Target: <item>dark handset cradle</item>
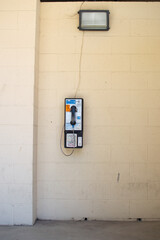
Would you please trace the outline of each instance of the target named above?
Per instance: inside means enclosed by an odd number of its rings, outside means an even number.
[[[76,106],[73,105],[71,108],[70,113],[71,111],[71,119],[70,123],[73,127],[76,123],[76,114],[77,110]]]

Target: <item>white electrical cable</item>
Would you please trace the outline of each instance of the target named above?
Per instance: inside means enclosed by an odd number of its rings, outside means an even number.
[[[75,14],[71,15],[66,15],[70,17],[74,17],[79,14],[78,13],[77,11]],[[83,5],[86,1],[83,1],[81,4],[79,10],[78,8],[79,12],[81,10]]]
[[[82,60],[82,56],[84,41],[84,32],[83,30],[82,35],[81,47],[80,51],[79,66],[79,71],[78,80],[77,87],[75,93],[75,98],[76,98],[78,90],[79,90],[79,88],[81,80],[81,70]]]
[[[82,33],[82,38],[80,51],[79,66],[79,71],[78,80],[77,87],[75,93],[75,97],[73,98],[76,98],[78,90],[79,90],[79,88],[81,80],[81,72],[82,56],[83,49],[84,37],[84,30]],[[74,126],[73,129],[73,134],[74,144],[74,148],[73,148],[71,153],[70,154],[66,154],[62,148],[62,140],[64,129],[64,124],[61,131],[60,144],[60,148],[62,153],[66,156],[71,156],[73,153],[75,149],[75,141],[74,130]],[[85,2],[86,1],[83,1],[80,7],[80,11],[82,7]]]

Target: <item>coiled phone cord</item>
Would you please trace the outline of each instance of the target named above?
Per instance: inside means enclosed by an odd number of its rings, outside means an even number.
[[[61,131],[60,144],[60,148],[62,153],[66,156],[71,156],[73,153],[75,149],[75,141],[74,130],[74,126],[73,129],[73,134],[74,144],[74,148],[73,148],[71,153],[70,154],[66,154],[63,149],[62,146],[62,140],[64,129],[64,124]]]

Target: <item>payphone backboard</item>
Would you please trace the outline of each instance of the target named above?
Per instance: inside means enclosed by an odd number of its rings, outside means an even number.
[[[64,116],[65,116],[64,122],[65,120],[64,127],[64,147],[67,148],[82,148],[83,146],[83,99],[81,98],[65,98],[65,112]]]

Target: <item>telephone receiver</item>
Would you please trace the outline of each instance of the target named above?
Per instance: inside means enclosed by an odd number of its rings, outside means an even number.
[[[71,111],[71,119],[70,123],[73,127],[76,123],[76,114],[77,110],[76,106],[73,105],[71,108],[70,113]]]

